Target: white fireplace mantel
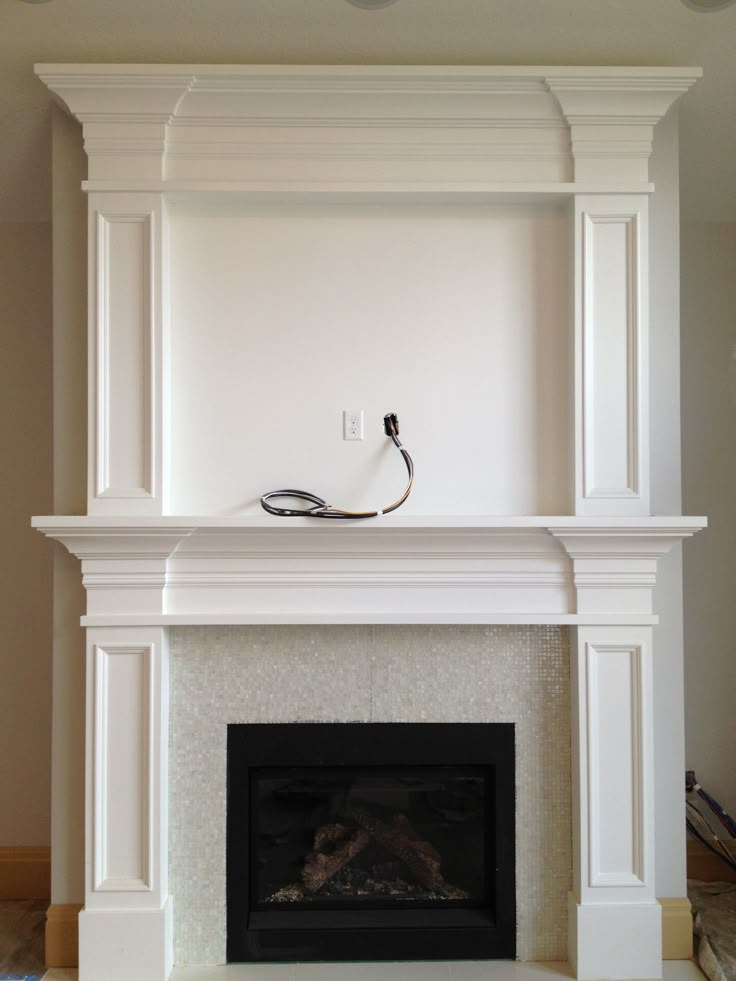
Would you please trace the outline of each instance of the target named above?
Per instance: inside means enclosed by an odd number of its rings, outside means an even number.
[[[83,622],[86,627],[149,625],[276,623],[465,623],[653,624],[657,621],[652,602],[657,558],[704,526],[704,519],[687,517],[632,518],[520,517],[403,517],[396,515],[377,520],[337,522],[303,518],[285,519],[250,517],[151,518],[35,517],[33,525],[81,559],[88,606]]]
[[[657,614],[653,600],[658,558],[705,525],[704,518],[652,517],[650,499],[648,325],[650,156],[655,125],[701,73],[693,68],[103,65],[41,65],[37,74],[81,123],[88,160],[89,341],[88,515],[37,517],[33,525],[81,559],[87,602],[86,902],[80,918],[80,981],[167,981],[173,965],[173,901],[168,888],[167,846],[168,628],[179,624],[442,623],[568,624],[573,639],[573,884],[569,905],[569,957],[578,979],[660,977],[661,919],[654,878],[652,636]],[[569,251],[565,280],[570,322],[553,412],[567,421],[563,512],[560,516],[396,513],[363,522],[323,522],[203,508],[201,515],[178,514],[173,450],[188,440],[172,413],[172,341],[181,325],[173,315],[171,215],[183,203],[213,232],[212,216],[248,205],[427,205],[555,207],[556,236],[562,208]],[[545,480],[546,447],[509,447],[497,469]],[[535,354],[541,331],[518,377],[530,402],[562,342]],[[518,314],[527,328],[543,318],[547,295],[542,290],[533,315]],[[536,418],[538,443],[545,443],[543,411]],[[465,458],[479,461],[485,448],[474,445]]]

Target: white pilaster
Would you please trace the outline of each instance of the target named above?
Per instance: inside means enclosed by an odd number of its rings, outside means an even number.
[[[168,977],[173,963],[172,904],[168,892],[167,862],[168,696],[168,654],[166,632],[160,628],[134,627],[88,630],[87,673],[87,790],[85,907],[80,916],[79,935],[80,976],[101,981],[160,981]]]
[[[164,440],[163,435],[166,368],[166,326],[168,301],[165,265],[167,218],[162,194],[95,193],[89,196],[89,472],[88,513],[154,515],[163,513]]]
[[[576,628],[572,664],[573,759],[579,778],[573,789],[573,887],[569,910],[569,957],[577,978],[585,981],[602,978],[653,978],[661,976],[661,912],[655,898],[654,873],[652,643],[650,627],[604,626]]]
[[[574,301],[575,451],[575,513],[581,515],[643,515],[650,514],[648,432],[648,202],[644,196],[595,196],[577,196],[574,204],[575,272]]]

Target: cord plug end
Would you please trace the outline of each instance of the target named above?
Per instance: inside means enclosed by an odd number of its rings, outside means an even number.
[[[389,413],[384,416],[384,430],[386,435],[390,437],[395,435],[396,437],[399,432],[399,424],[397,415],[394,413]]]

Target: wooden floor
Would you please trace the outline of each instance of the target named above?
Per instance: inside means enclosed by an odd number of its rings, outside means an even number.
[[[44,939],[45,917],[48,901],[44,900],[0,900],[0,977],[5,974],[31,974],[44,975]]]

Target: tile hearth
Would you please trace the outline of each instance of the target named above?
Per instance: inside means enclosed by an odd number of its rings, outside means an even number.
[[[435,963],[420,962],[400,964],[265,965],[175,968],[170,981],[562,981],[574,977],[567,964],[553,962],[549,963],[522,964],[504,961],[491,962]],[[670,961],[663,965],[663,981],[702,981],[704,975],[693,961]],[[44,976],[43,981],[77,981],[78,974],[75,970],[52,969]]]

